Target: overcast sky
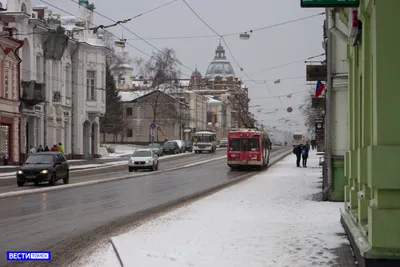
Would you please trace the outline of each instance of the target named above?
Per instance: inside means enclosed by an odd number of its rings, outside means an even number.
[[[300,121],[302,127],[304,122],[298,107],[304,100],[305,95],[311,95],[305,91],[310,89],[305,80],[305,64],[303,60],[309,57],[324,53],[322,46],[322,26],[325,15],[315,17],[254,32],[249,40],[240,40],[238,35],[226,36],[225,39],[233,55],[247,74],[256,81],[266,80],[271,94],[263,82],[255,83],[243,75],[231,55],[226,51],[227,58],[231,61],[237,75],[243,79],[249,88],[249,93],[251,100],[251,105],[261,105],[262,112],[257,113],[256,108],[252,109],[258,119],[268,125],[282,127],[286,127],[276,121],[283,117],[289,117],[293,120]],[[203,0],[199,1],[187,0],[187,2],[207,24],[220,34],[226,34],[246,31],[310,16],[325,11],[321,9],[300,9],[300,0]],[[144,38],[172,37],[181,36],[207,36],[215,34],[196,17],[188,8],[182,0],[173,3],[139,17],[124,25],[129,29]],[[209,63],[213,59],[215,50],[219,41],[218,37],[209,38],[169,39],[147,40],[157,48],[170,47],[175,50],[180,61],[192,70],[197,65],[199,71],[204,75]],[[114,20],[124,20],[169,2],[171,0],[95,0],[96,11]],[[124,30],[124,38],[128,39],[128,43],[150,54],[155,49],[142,41],[138,41],[134,35]],[[77,4],[69,0],[45,0],[56,6],[79,16]],[[131,47],[127,46],[132,57],[148,58]],[[110,21],[95,14],[95,24],[110,24]],[[272,97],[271,93],[275,96],[289,93],[293,93],[292,98],[280,97],[282,104]],[[122,36],[122,27],[117,27],[112,30],[117,36]],[[181,66],[182,73],[190,75],[191,71]],[[277,113],[267,115],[263,113],[279,109]],[[300,62],[282,67],[276,67],[295,61]],[[286,107],[293,107],[293,111],[289,116]],[[33,0],[34,4],[45,4],[39,0]],[[281,79],[280,84],[273,84],[275,79]],[[323,60],[322,56],[313,60]],[[267,71],[260,71],[275,68]]]

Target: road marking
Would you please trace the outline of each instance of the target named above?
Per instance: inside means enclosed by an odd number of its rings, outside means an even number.
[[[129,174],[117,177],[89,181],[76,183],[72,184],[62,185],[52,187],[33,189],[12,191],[4,193],[0,193],[0,199],[27,195],[31,194],[48,192],[60,190],[80,187],[97,184],[116,181],[129,179],[138,177],[142,177],[149,176],[155,173],[164,172],[168,172],[182,169],[203,164],[226,158],[226,155],[198,162],[172,168],[161,171],[154,172],[150,172],[138,174]]]
[[[144,177],[152,175],[161,171],[151,172],[140,174],[129,174],[122,176],[111,178],[96,180],[89,181],[72,184],[63,185],[52,187],[33,189],[13,191],[8,192],[4,193],[0,193],[0,199],[22,196],[38,193],[42,193],[55,191],[67,189],[76,188],[85,186],[98,184],[116,181],[120,181],[138,177]],[[203,164],[226,158],[226,155],[194,163],[183,165],[185,166],[180,166],[165,170],[162,172],[168,172],[178,170]],[[274,157],[274,158],[278,159],[273,163],[271,165],[290,154],[291,150],[287,151],[281,153]]]

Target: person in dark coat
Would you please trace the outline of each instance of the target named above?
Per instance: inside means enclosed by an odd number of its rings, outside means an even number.
[[[48,146],[46,145],[44,149],[45,152],[49,152],[50,151]]]
[[[305,169],[307,166],[307,161],[309,153],[309,146],[307,145],[305,145],[301,147],[301,148],[302,164]]]
[[[38,147],[37,152],[43,152],[44,151],[42,145],[39,145],[39,149]]]
[[[301,149],[303,145],[301,144],[299,145],[295,147],[294,146],[293,153],[294,154],[296,155],[296,165],[297,167],[301,167],[300,165],[301,155],[302,151],[301,153]]]

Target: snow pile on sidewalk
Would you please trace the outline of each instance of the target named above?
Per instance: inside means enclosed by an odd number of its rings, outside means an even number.
[[[129,233],[111,239],[124,266],[168,267],[204,266],[226,267],[235,266],[270,267],[289,266],[299,267],[320,266],[339,266],[335,250],[344,243],[348,244],[339,221],[342,203],[319,202],[314,199],[321,190],[320,178],[321,170],[318,166],[318,158],[312,154],[307,168],[296,168],[294,156],[290,156],[273,166],[269,170],[246,181],[171,212],[137,228]],[[112,259],[104,260],[105,250],[91,256],[89,264],[80,266],[110,266]]]
[[[103,144],[100,146],[104,147],[109,148],[114,152],[103,156],[102,158],[111,158],[120,157],[128,155],[130,155],[134,152],[133,151],[139,148],[143,148],[143,146],[136,145],[130,144]]]

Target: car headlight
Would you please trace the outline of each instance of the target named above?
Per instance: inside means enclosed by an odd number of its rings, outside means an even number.
[[[47,174],[48,172],[48,170],[43,170],[39,173],[43,174]]]
[[[23,174],[23,173],[20,169],[19,171],[18,169],[17,174]]]

